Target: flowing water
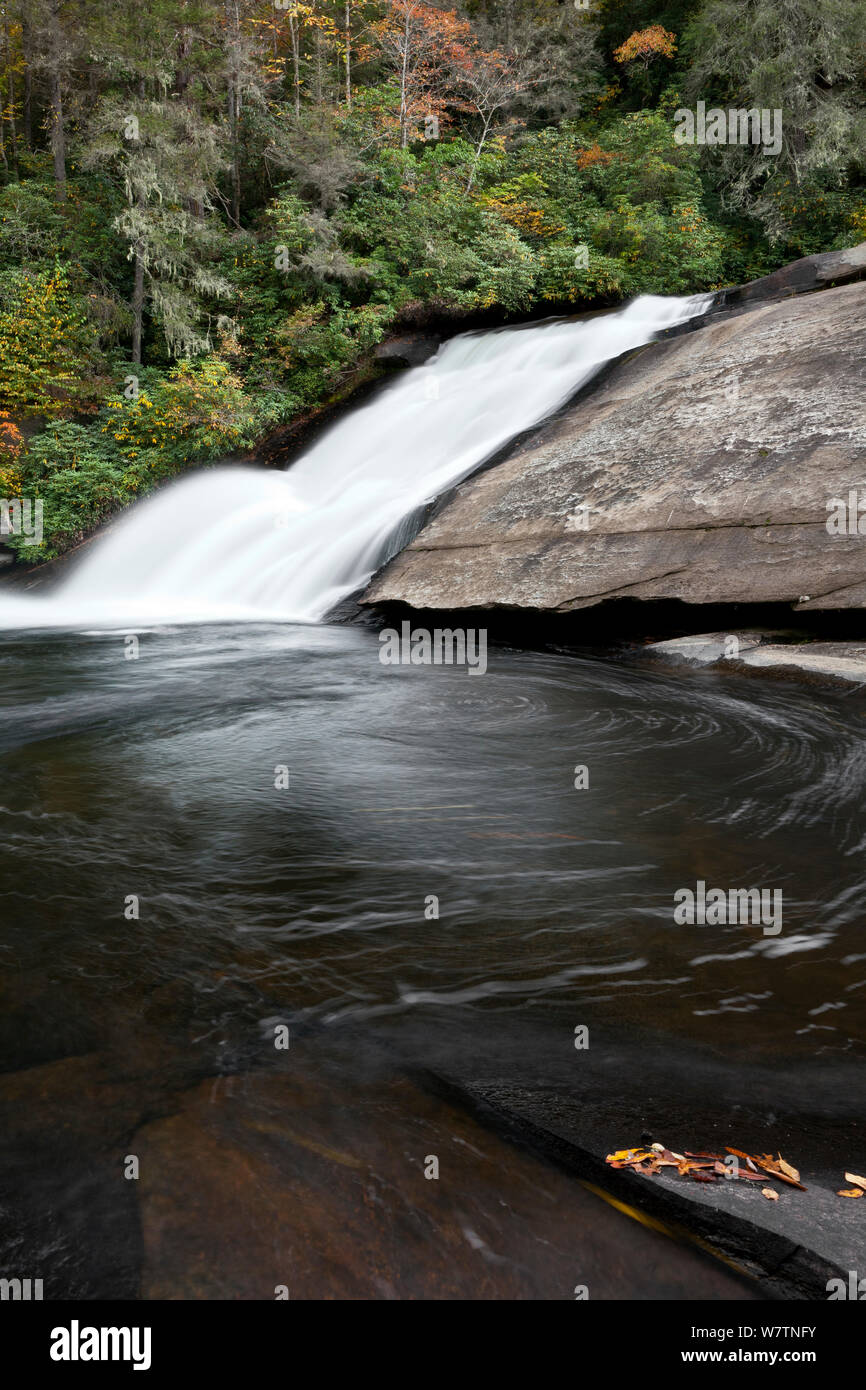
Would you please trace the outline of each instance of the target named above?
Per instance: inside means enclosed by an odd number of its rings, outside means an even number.
[[[288,471],[223,467],[195,473],[140,504],[99,543],[52,598],[0,600],[0,626],[275,619],[318,622],[345,596],[360,588],[407,536],[406,526],[418,509],[460,480],[521,431],[549,415],[613,357],[650,341],[657,333],[693,317],[707,305],[707,297],[672,299],[644,296],[618,313],[581,321],[556,321],[492,332],[463,334],[442,347],[431,363],[408,372],[384,394],[342,419]]]
[[[582,656],[492,649],[483,679],[451,667],[383,667],[374,631],[309,622],[203,622],[206,612],[276,610],[310,619],[363,578],[398,521],[378,483],[395,463],[382,413],[412,420],[426,484],[404,488],[402,517],[429,491],[434,447],[420,429],[416,384],[484,360],[491,417],[505,429],[498,371],[514,381],[520,349],[561,374],[534,417],[566,396],[586,362],[565,369],[564,333],[580,351],[584,326],[555,326],[457,342],[331,434],[292,476],[242,472],[263,510],[248,529],[202,511],[209,487],[227,483],[242,514],[236,472],[203,474],[137,509],[30,623],[0,634],[0,820],[4,850],[0,879],[0,1274],[46,1279],[46,1297],[271,1297],[281,1284],[295,1297],[571,1298],[580,1284],[595,1298],[753,1297],[730,1270],[619,1213],[538,1158],[507,1144],[431,1088],[430,1075],[573,1099],[611,1148],[638,1142],[644,1123],[674,1147],[724,1142],[783,1151],[820,1171],[855,1162],[866,964],[861,932],[866,774],[862,697]],[[700,879],[721,888],[760,885],[784,891],[784,928],[676,926],[672,895]],[[333,537],[311,511],[297,514],[305,565],[279,560],[263,494],[272,486],[303,496],[314,456],[323,468],[316,485],[345,524]],[[488,450],[453,424],[442,397],[438,426],[465,447],[435,474],[441,488]],[[141,580],[142,606],[162,621],[137,627],[138,658],[129,661],[128,626],[99,625],[98,610],[129,623]],[[189,575],[194,626],[169,623],[182,592],[164,587],[164,552],[175,585]],[[378,481],[353,480],[352,419],[364,458],[382,465]],[[251,556],[259,543],[267,562],[261,588]],[[574,1050],[575,1026],[589,1027],[589,1051]],[[589,788],[574,788],[575,766],[589,768]],[[460,394],[468,415],[482,393]]]

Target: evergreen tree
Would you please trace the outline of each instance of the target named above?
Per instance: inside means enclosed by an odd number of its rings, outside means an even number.
[[[772,238],[781,238],[787,230],[785,189],[823,182],[840,185],[847,173],[866,170],[866,56],[864,52],[866,9],[860,0],[713,0],[707,0],[686,33],[684,47],[691,64],[686,87],[690,97],[727,107],[781,110],[782,140],[779,156],[767,155],[761,147],[715,147],[705,156],[730,204],[759,216]]]

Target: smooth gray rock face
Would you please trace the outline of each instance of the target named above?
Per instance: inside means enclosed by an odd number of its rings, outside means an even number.
[[[365,602],[402,602],[418,609],[507,608],[568,612],[615,598],[676,599],[695,604],[788,602],[800,609],[837,609],[866,606],[866,533],[829,534],[830,501],[856,491],[866,510],[866,283],[862,281],[712,319],[701,328],[649,345],[613,367],[602,384],[540,430],[503,462],[466,481],[416,540],[377,575],[365,596]]]

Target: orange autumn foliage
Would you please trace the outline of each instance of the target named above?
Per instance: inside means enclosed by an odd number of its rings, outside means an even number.
[[[583,170],[597,165],[606,166],[619,156],[614,153],[604,151],[597,142],[591,146],[581,151],[577,158],[577,168]]]
[[[621,64],[640,62],[645,68],[657,57],[672,58],[677,51],[675,34],[666,30],[660,25],[655,25],[643,30],[634,32],[613,54],[615,61]]]

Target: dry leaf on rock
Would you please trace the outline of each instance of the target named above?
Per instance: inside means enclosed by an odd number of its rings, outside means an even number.
[[[762,1188],[762,1195],[769,1200],[776,1201],[779,1199],[779,1195],[777,1191],[773,1189],[765,1187],[766,1188]]]
[[[612,1164],[618,1164],[626,1166],[643,1162],[654,1157],[653,1152],[643,1147],[621,1150],[607,1156],[605,1161]]]
[[[743,1161],[748,1170],[741,1165],[731,1170],[721,1154],[687,1151],[682,1155],[655,1141],[649,1148],[639,1146],[633,1149],[623,1149],[607,1155],[606,1162],[615,1169],[628,1168],[646,1175],[658,1176],[662,1168],[676,1167],[678,1174],[700,1182],[716,1182],[719,1178],[765,1182],[767,1175],[805,1191],[798,1170],[779,1155],[777,1159],[770,1154],[752,1156],[741,1150],[726,1145],[726,1153]],[[862,1186],[866,1192],[866,1179],[861,1179],[852,1174],[846,1174],[846,1180]],[[778,1195],[773,1189],[763,1188],[764,1194],[773,1193],[769,1200],[776,1200]]]
[[[728,1146],[726,1149],[727,1153],[732,1154],[739,1158],[743,1159],[747,1163],[748,1167],[752,1173],[757,1173],[757,1168],[751,1157],[747,1153]]]
[[[676,1166],[683,1161],[683,1157],[666,1148],[663,1144],[655,1143],[652,1147],[656,1155],[656,1161],[659,1166]]]
[[[756,1163],[767,1173],[781,1181],[797,1187],[801,1190],[807,1190],[799,1180],[799,1174],[797,1178],[789,1175],[798,1171],[786,1163],[784,1168],[773,1158],[772,1154],[753,1155]]]

